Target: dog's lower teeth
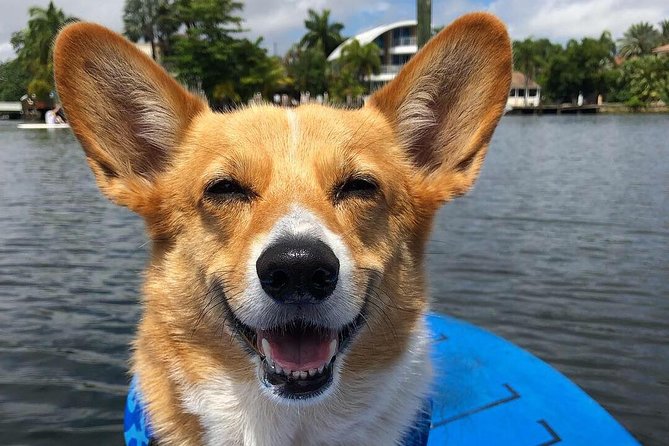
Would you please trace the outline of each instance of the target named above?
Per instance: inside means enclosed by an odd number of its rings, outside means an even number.
[[[308,372],[309,376],[313,376],[317,373],[317,369],[310,369]]]
[[[261,341],[262,349],[265,356],[270,360],[271,360],[271,348],[269,342],[268,343],[267,339],[263,338]]]
[[[322,366],[320,368],[319,367],[317,371],[320,375],[321,372],[322,374],[325,368],[325,365],[324,365]]]
[[[330,361],[335,355],[337,350],[337,339],[332,339],[329,346],[329,357]]]

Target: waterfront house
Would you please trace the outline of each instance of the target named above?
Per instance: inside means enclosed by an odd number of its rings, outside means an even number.
[[[507,108],[520,107],[536,107],[540,105],[540,99],[541,87],[533,80],[529,78],[524,74],[515,70],[512,75],[512,80],[509,94],[507,102]]]

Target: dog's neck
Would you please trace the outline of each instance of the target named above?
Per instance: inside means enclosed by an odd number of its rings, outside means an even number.
[[[397,363],[385,370],[336,384],[333,394],[313,404],[295,403],[273,400],[260,386],[257,380],[238,384],[222,373],[197,384],[188,384],[183,376],[173,369],[171,374],[180,395],[178,405],[185,413],[180,416],[195,417],[202,431],[201,440],[204,445],[219,445],[223,439],[225,444],[266,446],[295,445],[352,445],[367,444],[373,438],[377,444],[399,445],[423,408],[430,383],[431,372],[429,364],[429,336],[421,318],[421,326],[415,330],[407,350]],[[168,444],[180,444],[179,421],[166,419],[149,406],[157,422],[153,427],[159,438],[168,437]]]

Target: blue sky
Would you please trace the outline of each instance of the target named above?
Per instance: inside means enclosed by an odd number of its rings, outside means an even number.
[[[458,16],[470,11],[485,10],[496,14],[505,21],[513,38],[538,37],[547,37],[560,42],[585,36],[599,36],[604,29],[611,31],[615,37],[620,37],[630,24],[645,20],[654,24],[669,17],[669,0],[433,0],[433,24],[438,25],[447,24]],[[246,0],[243,14],[251,37],[264,36],[266,46],[272,53],[275,45],[279,54],[283,54],[304,32],[303,22],[309,8],[319,10],[323,8],[331,8],[333,19],[345,24],[345,34],[350,35],[381,24],[415,17],[415,0]],[[93,1],[89,0],[55,0],[55,4],[69,14],[83,19],[100,23],[118,31],[122,30],[122,11],[124,0]],[[27,20],[27,8],[32,5],[46,6],[49,0],[0,0],[0,61],[14,56],[9,41],[11,34],[24,26]]]

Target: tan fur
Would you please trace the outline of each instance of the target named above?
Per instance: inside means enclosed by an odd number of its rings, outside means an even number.
[[[287,110],[269,106],[256,106],[225,114],[211,113],[202,100],[179,87],[165,72],[118,35],[94,24],[80,23],[65,27],[55,44],[56,85],[74,131],[81,142],[103,193],[144,216],[152,242],[151,260],[144,286],[143,313],[133,355],[133,369],[139,378],[154,428],[162,444],[197,445],[210,440],[206,422],[196,411],[213,391],[210,384],[222,379],[230,389],[246,389],[244,394],[226,393],[223,401],[237,411],[249,410],[243,399],[267,406],[263,413],[272,415],[275,404],[252,396],[257,383],[255,364],[225,323],[210,288],[217,278],[225,282],[225,297],[233,311],[249,306],[247,268],[254,246],[294,205],[307,210],[343,241],[355,266],[350,305],[362,305],[371,270],[380,277],[369,306],[367,319],[342,363],[337,391],[316,406],[351,431],[376,432],[356,425],[364,412],[396,441],[407,426],[383,426],[389,423],[410,422],[428,385],[420,383],[412,395],[374,409],[375,393],[401,394],[397,388],[371,388],[386,371],[408,369],[412,343],[423,336],[420,321],[428,307],[422,256],[434,213],[442,203],[467,191],[477,176],[490,139],[502,111],[510,82],[511,47],[503,24],[488,14],[471,14],[460,19],[439,34],[409,62],[395,80],[372,97],[369,106],[352,112],[313,105]],[[311,444],[320,440],[309,420],[332,435],[340,435],[316,409],[288,407],[305,418],[274,444]],[[258,193],[251,203],[213,203],[202,196],[208,182],[229,175]],[[333,203],[333,189],[352,174],[369,174],[378,180],[381,191],[377,199]],[[231,430],[225,444],[250,444],[253,433]],[[426,370],[417,380],[427,381],[429,365],[414,364],[412,370]]]

